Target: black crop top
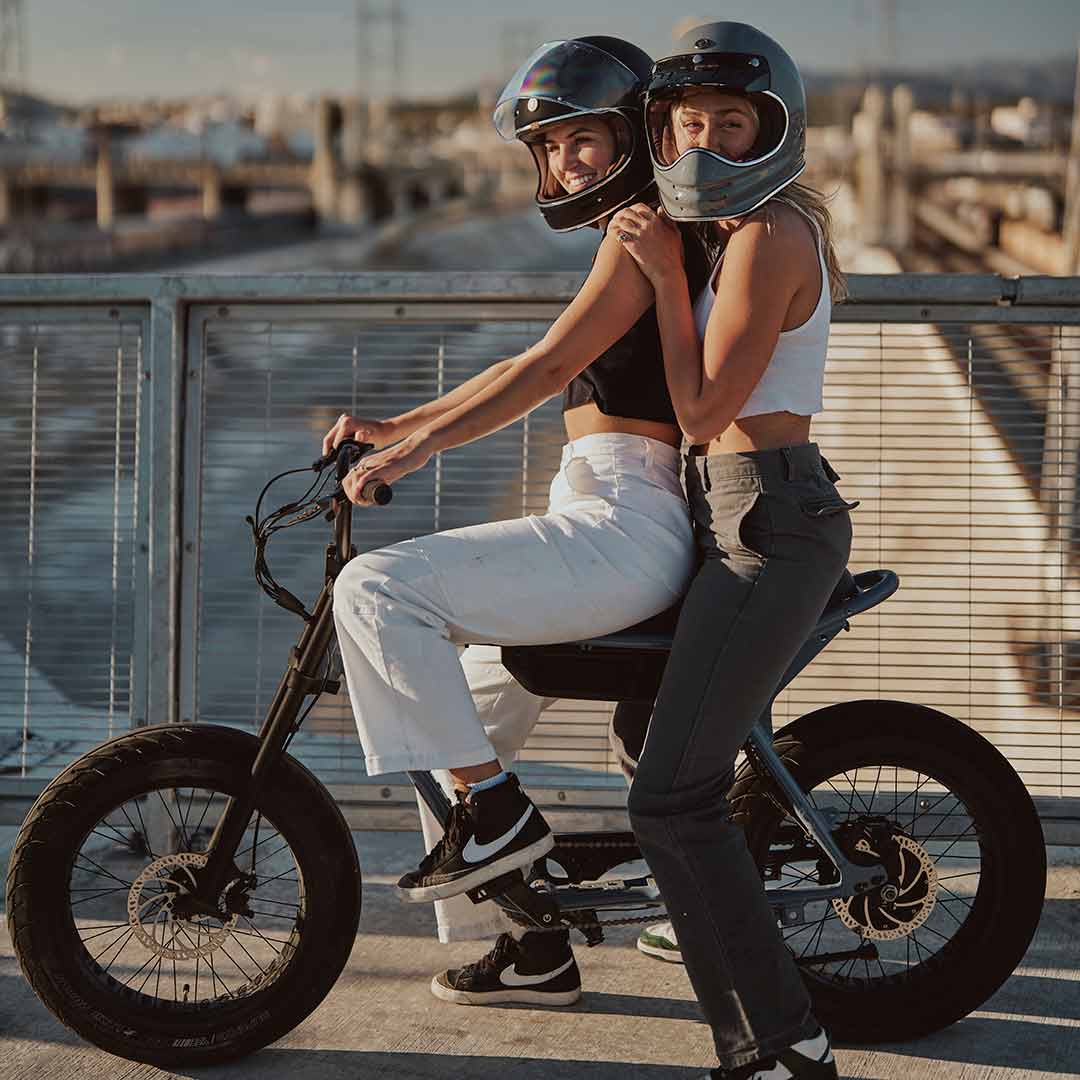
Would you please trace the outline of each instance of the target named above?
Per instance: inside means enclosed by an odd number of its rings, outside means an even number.
[[[653,304],[628,331],[568,384],[563,393],[563,412],[591,401],[605,415],[660,422],[678,426],[666,381],[660,335]],[[704,259],[695,240],[684,232],[684,251],[692,298],[697,293],[698,279],[704,276]]]

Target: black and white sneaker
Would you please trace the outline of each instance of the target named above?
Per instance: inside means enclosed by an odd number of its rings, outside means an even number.
[[[415,870],[403,876],[397,884],[409,902],[423,902],[448,898],[468,891],[513,870],[528,866],[554,848],[554,836],[538,809],[522,791],[516,776],[510,773],[508,778],[494,787],[471,793],[467,798],[459,792],[457,803],[452,807],[444,836]]]
[[[702,1080],[837,1080],[838,1074],[828,1033],[822,1028],[816,1036],[797,1043],[773,1057],[763,1061],[752,1063],[730,1071],[715,1069]]]
[[[431,985],[431,992],[440,999],[460,1004],[479,1005],[505,1003],[521,1003],[563,1006],[575,1003],[581,996],[580,974],[570,946],[568,931],[527,932],[519,942],[508,933],[500,935],[491,951],[478,961],[458,969],[451,969],[434,976]]]

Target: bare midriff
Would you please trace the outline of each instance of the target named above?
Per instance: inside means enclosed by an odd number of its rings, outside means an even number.
[[[736,421],[707,444],[693,447],[693,454],[719,454],[771,449],[783,446],[798,445],[809,441],[811,417],[784,411],[749,416]]]
[[[661,441],[678,449],[682,439],[681,431],[676,426],[656,421],[610,416],[601,412],[594,402],[588,402],[563,412],[568,440],[572,441],[588,435],[600,433],[624,433],[638,435]]]

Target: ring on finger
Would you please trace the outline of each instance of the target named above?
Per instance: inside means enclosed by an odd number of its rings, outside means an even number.
[[[617,236],[618,240],[622,243],[626,243],[633,239],[632,235],[624,231],[620,231]]]

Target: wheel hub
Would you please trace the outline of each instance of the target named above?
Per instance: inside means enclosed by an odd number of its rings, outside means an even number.
[[[858,828],[847,837],[851,859],[859,862],[874,861],[883,865],[887,874],[886,884],[860,895],[834,899],[831,904],[843,923],[862,937],[873,940],[895,940],[908,936],[925,922],[935,906],[938,888],[936,867],[924,848],[894,825],[873,823]]]
[[[222,912],[218,917],[184,912],[182,898],[191,894],[196,886],[195,873],[206,865],[206,854],[183,852],[160,857],[145,867],[132,884],[127,901],[128,920],[135,936],[146,949],[167,960],[188,960],[208,957],[227,940],[238,920],[238,912]]]

